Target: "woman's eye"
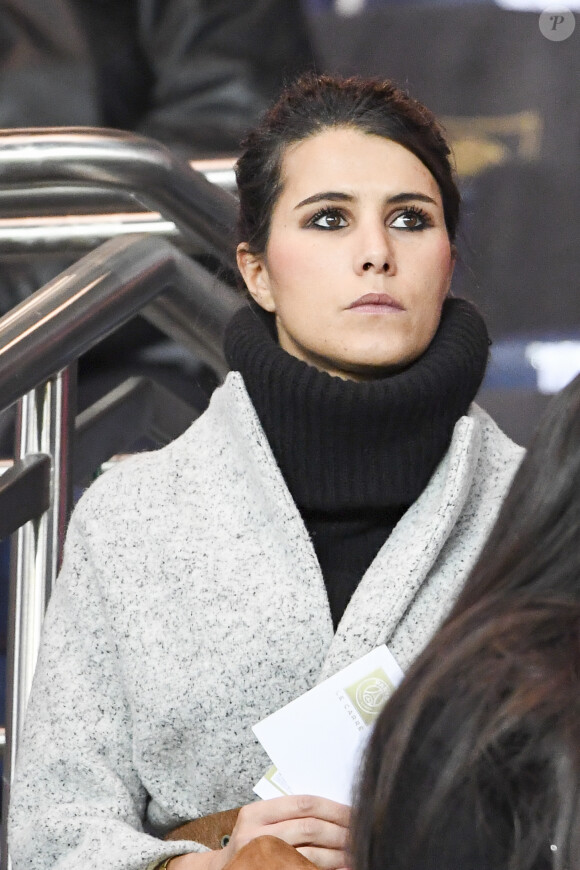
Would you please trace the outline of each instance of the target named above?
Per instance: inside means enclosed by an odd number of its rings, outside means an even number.
[[[309,222],[309,226],[314,226],[322,229],[333,230],[347,226],[347,222],[343,215],[340,211],[332,210],[324,210],[326,211],[321,211],[314,215]]]
[[[417,230],[424,229],[428,224],[428,219],[426,214],[415,210],[406,210],[398,215],[392,222],[390,225],[392,228],[409,230]]]

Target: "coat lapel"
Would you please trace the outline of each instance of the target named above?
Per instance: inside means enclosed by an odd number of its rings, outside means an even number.
[[[347,608],[332,642],[320,674],[320,680],[327,678],[338,670],[382,643],[388,644],[403,617],[409,609],[463,510],[473,480],[481,445],[480,429],[475,419],[465,416],[456,423],[450,448],[422,494],[401,519],[364,575]]]
[[[276,613],[268,613],[268,633],[284,636],[288,628],[295,623],[297,608],[303,616],[304,631],[308,633],[308,643],[294,651],[298,661],[302,661],[307,647],[309,651],[308,680],[313,685],[333,635],[333,624],[323,575],[312,543],[299,511],[289,491],[239,373],[231,372],[222,388],[224,399],[223,424],[231,434],[233,450],[239,459],[239,465],[255,482],[256,497],[264,501],[265,520],[271,528],[271,538],[279,559],[280,577],[285,578],[279,585],[279,605]]]

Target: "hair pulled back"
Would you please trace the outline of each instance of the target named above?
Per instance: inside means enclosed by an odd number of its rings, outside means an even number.
[[[331,127],[347,127],[388,139],[401,145],[414,154],[427,168],[437,181],[442,197],[445,221],[449,237],[454,242],[458,222],[460,197],[450,160],[450,150],[439,123],[427,108],[388,81],[355,77],[347,79],[310,73],[301,77],[283,91],[279,99],[264,116],[260,125],[251,132],[242,143],[243,152],[237,163],[236,174],[240,200],[238,240],[246,243],[252,253],[262,253],[267,246],[272,212],[282,187],[281,165],[286,148]]]

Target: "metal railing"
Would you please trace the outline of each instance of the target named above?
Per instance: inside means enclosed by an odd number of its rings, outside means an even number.
[[[188,241],[193,253],[196,249],[190,240],[182,236],[173,220],[164,217],[157,211],[143,210],[130,194],[117,190],[113,191],[96,187],[78,188],[70,184],[63,188],[46,187],[0,190],[0,248],[3,256],[20,254],[35,255],[46,253],[80,251],[91,249],[102,242],[118,235],[140,232],[159,234],[173,238],[179,247],[185,247]],[[233,157],[213,160],[190,160],[190,167],[199,172],[212,184],[233,193],[236,188]],[[34,144],[35,136],[29,133],[28,137]]]
[[[0,481],[0,505],[16,493],[22,509],[2,530],[6,533],[20,526],[13,538],[8,674],[4,801],[5,816],[18,741],[36,660],[44,612],[58,567],[69,509],[75,397],[75,359],[136,314],[141,312],[166,333],[188,347],[222,376],[228,369],[221,350],[224,327],[241,301],[235,290],[161,236],[167,233],[186,249],[210,254],[229,269],[233,263],[232,230],[237,212],[235,198],[171,155],[167,149],[141,137],[104,131],[11,131],[0,138],[0,214],[13,191],[12,214],[0,221],[0,256],[24,249],[37,255],[52,248],[40,234],[15,237],[18,221],[29,220],[14,214],[31,193],[39,216],[50,206],[69,204],[72,193],[78,209],[87,215],[94,199],[109,209],[104,232],[82,240],[86,246],[109,232],[111,238],[0,318],[0,411],[20,399],[15,463]],[[113,204],[122,205],[125,215],[128,200],[153,210],[149,218],[136,211],[147,234],[129,235],[119,233]],[[68,252],[75,249],[75,220],[44,214],[46,225],[61,226],[59,241]],[[133,401],[143,386],[134,383],[127,392]],[[86,414],[80,429],[86,430],[89,419]],[[5,848],[3,866],[9,866]],[[94,226],[96,215],[85,223]]]
[[[204,168],[211,181],[165,147],[146,138],[120,131],[69,128],[61,129],[3,131],[0,137],[0,214],[5,222],[0,254],[28,251],[34,238],[38,250],[51,251],[66,245],[94,246],[95,238],[110,238],[104,226],[93,229],[94,236],[69,221],[64,222],[65,231],[57,234],[54,223],[51,232],[40,222],[38,234],[32,234],[31,212],[38,217],[70,216],[71,210],[78,215],[81,206],[85,215],[91,215],[91,204],[96,204],[95,215],[112,214],[122,215],[121,222],[135,219],[131,212],[145,209],[152,214],[137,219],[152,228],[160,221],[165,222],[164,232],[174,232],[169,224],[174,224],[180,235],[180,245],[190,245],[194,251],[212,252],[227,264],[234,266],[234,251],[230,246],[236,213],[235,196],[213,183],[220,179],[231,189],[232,172],[230,163],[208,161]],[[27,216],[27,223],[19,223],[16,216]]]

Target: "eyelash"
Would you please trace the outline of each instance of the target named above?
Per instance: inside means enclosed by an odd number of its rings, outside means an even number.
[[[418,226],[405,228],[405,231],[410,232],[414,232],[422,230],[432,225],[432,221],[428,213],[421,208],[413,205],[405,208],[398,214],[396,216],[395,220],[401,217],[411,214],[421,219],[421,224]]]
[[[428,213],[418,206],[412,205],[406,207],[395,216],[392,220],[396,220],[403,216],[411,214],[421,219],[420,226],[404,228],[405,232],[415,232],[420,231],[432,225],[432,221]],[[341,218],[346,219],[343,213],[339,208],[328,206],[318,210],[307,222],[307,227],[327,231],[332,231],[344,228],[340,226],[334,227],[321,227],[317,223],[320,219],[328,215],[337,215]],[[404,229],[400,227],[396,229]]]
[[[331,206],[327,206],[320,209],[311,217],[307,223],[307,226],[327,231],[331,231],[336,229],[340,229],[343,227],[319,227],[316,222],[327,215],[337,215],[344,220],[344,215],[341,210]]]

